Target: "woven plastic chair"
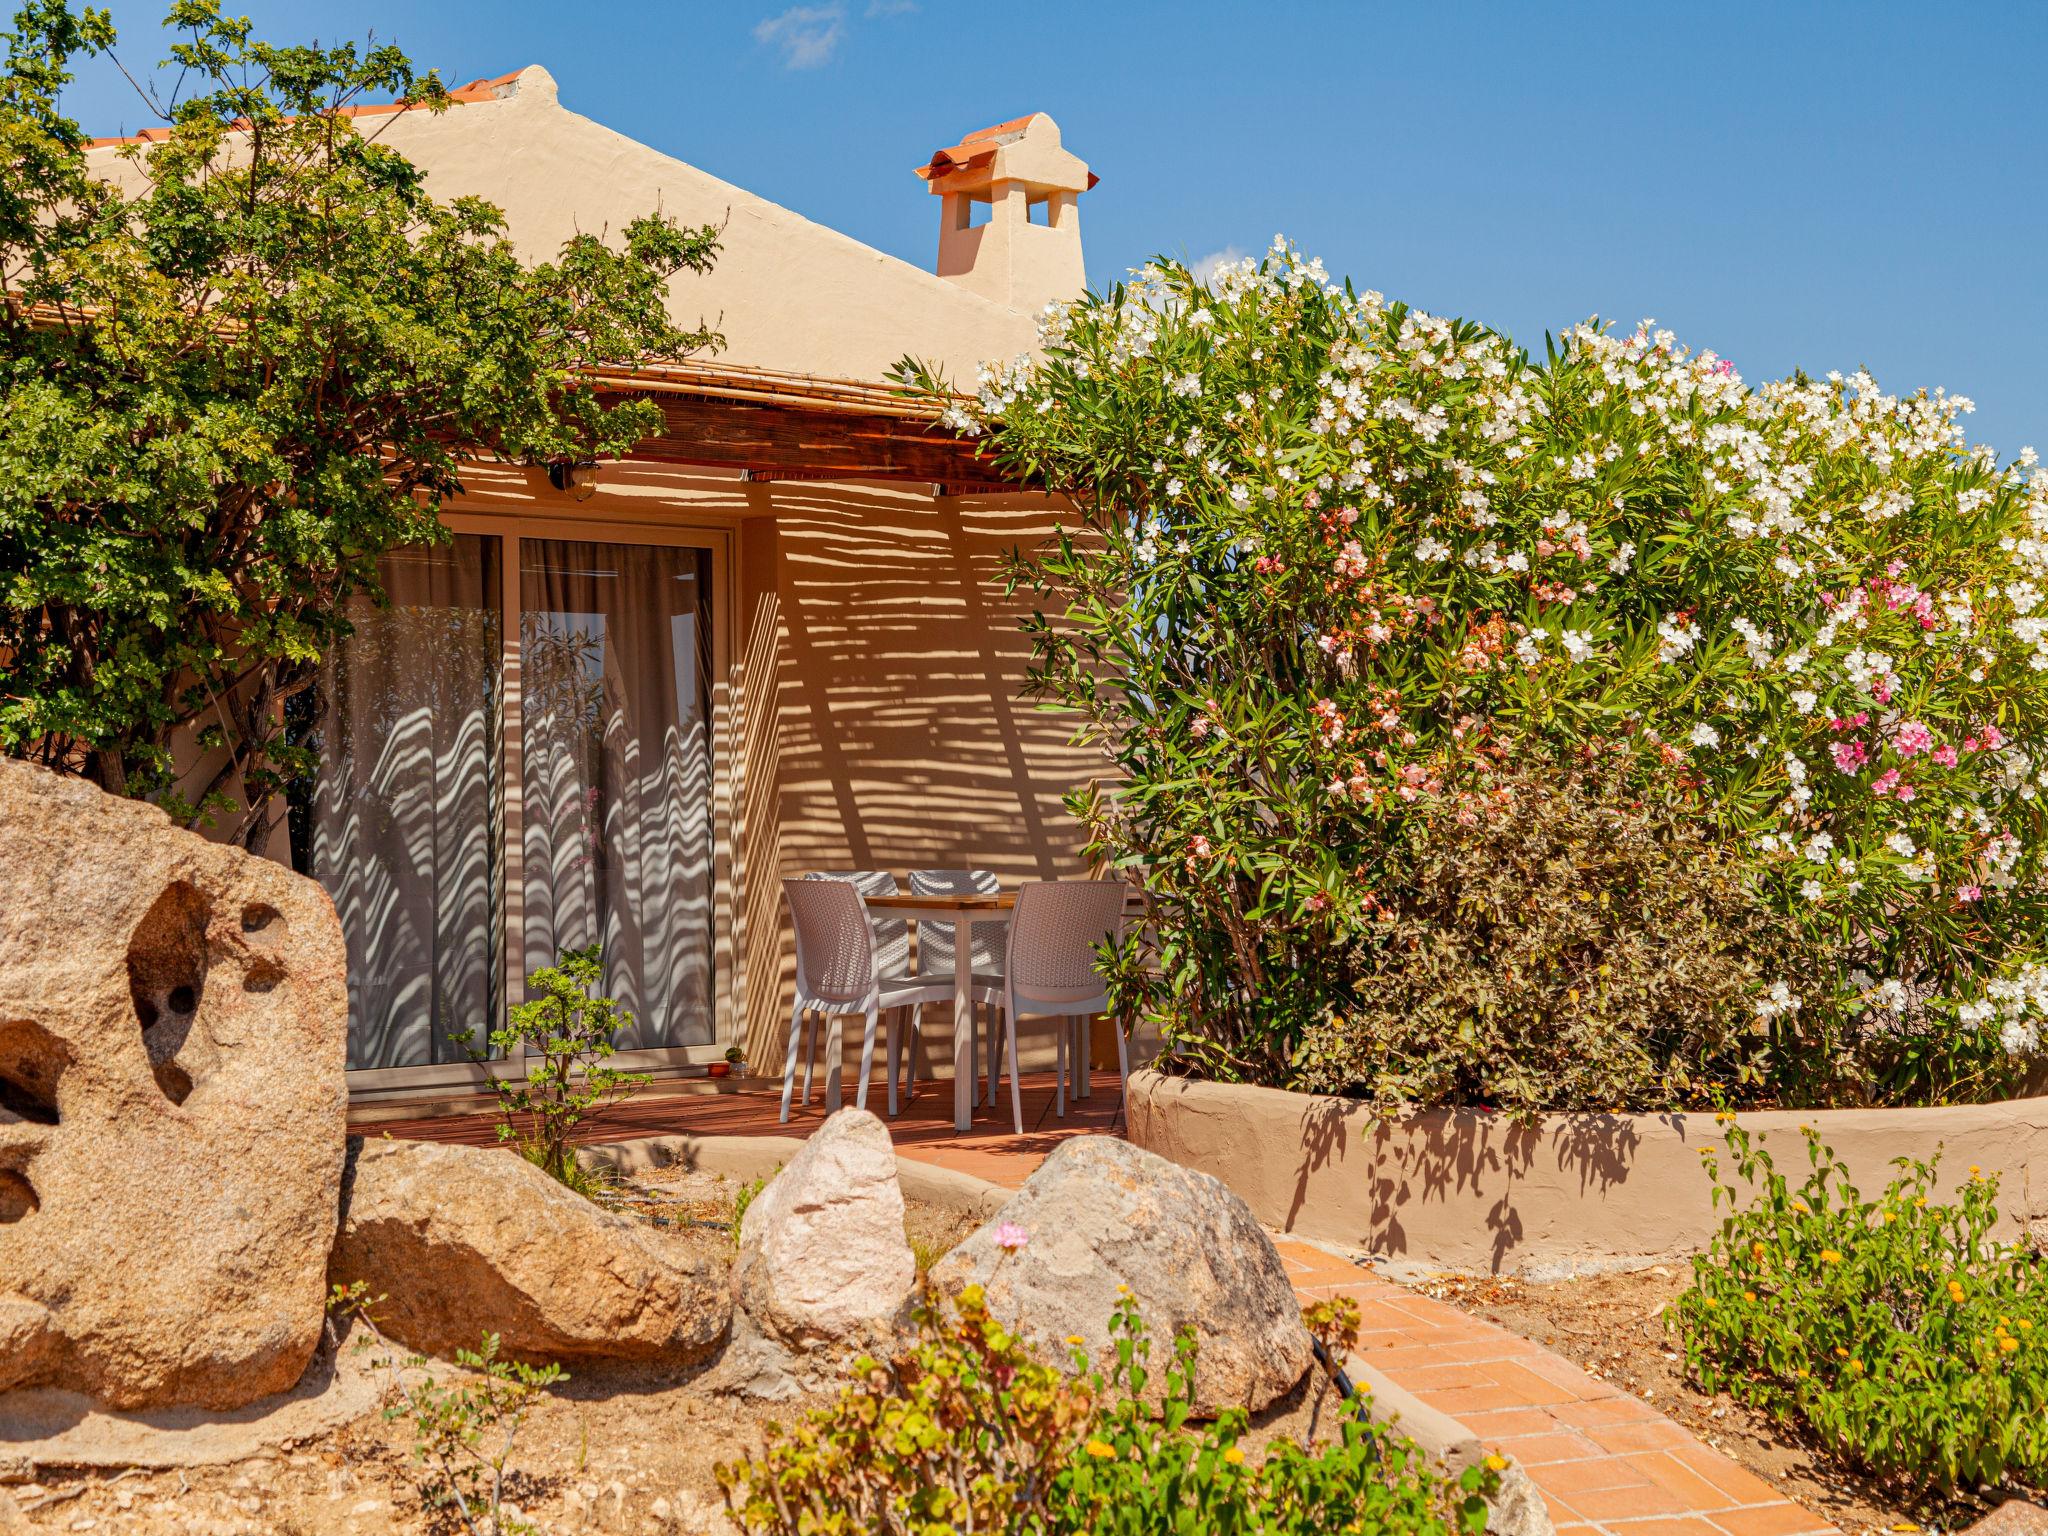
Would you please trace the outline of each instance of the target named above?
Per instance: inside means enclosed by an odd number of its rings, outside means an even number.
[[[973,986],[977,1003],[975,1018],[977,1037],[970,1047],[970,1059],[979,1060],[981,1053],[981,1013],[984,1008],[991,1010],[986,1038],[986,1087],[978,1102],[993,1108],[998,1085],[999,1038],[993,1026],[993,1009],[1000,1005],[1007,925],[1003,923],[977,923],[972,926],[970,943]],[[1000,895],[1001,880],[993,871],[970,869],[920,869],[909,872],[911,893],[922,895]],[[955,964],[953,923],[924,920],[918,921],[916,966],[919,974],[952,973]],[[919,1026],[913,1024],[912,1039],[919,1038]]]
[[[1105,983],[1098,971],[1098,946],[1116,936],[1122,924],[1127,885],[1113,881],[1026,882],[1018,892],[1006,951],[1004,1031],[1015,1131],[1023,1133],[1015,1023],[1023,1011],[1058,1018],[1056,1113],[1063,1118],[1071,1056],[1085,1062],[1085,1050],[1076,1036],[1088,1018],[1109,1008]],[[1120,1027],[1117,1032],[1120,1077],[1128,1084],[1127,1046]]]
[[[842,1019],[849,1014],[863,1015],[863,1042],[856,1104],[863,1109],[870,1079],[877,1025],[883,1015],[952,996],[952,977],[928,979],[883,974],[873,923],[859,889],[848,881],[808,878],[782,881],[795,932],[797,968],[796,998],[791,1017],[780,1118],[789,1121],[799,1046],[806,1014],[822,1015],[828,1021],[826,1051],[827,1101],[838,1099],[843,1053]],[[896,1061],[901,1032],[892,1024],[888,1079],[888,1113],[897,1114]],[[805,1103],[809,1103],[815,1031],[804,1043]]]

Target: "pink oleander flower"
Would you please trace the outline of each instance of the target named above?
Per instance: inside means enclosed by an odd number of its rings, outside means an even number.
[[[1324,892],[1318,891],[1311,896],[1307,903],[1308,909],[1313,912],[1321,912],[1327,910],[1331,904],[1328,896]]]
[[[1878,797],[1890,794],[1901,778],[1901,771],[1895,768],[1882,773],[1872,784],[1871,792]]]
[[[1955,894],[1958,902],[1966,904],[1975,902],[1981,899],[1982,894],[1981,886],[1974,884],[1958,887]]]
[[[996,1228],[992,1237],[995,1245],[1009,1252],[1019,1251],[1027,1245],[1030,1239],[1030,1234],[1027,1229],[1013,1222],[1002,1222]]]
[[[1831,755],[1838,770],[1845,774],[1853,774],[1869,761],[1868,751],[1862,743],[1855,741],[1836,742],[1831,749]]]
[[[1931,756],[1936,763],[1946,767],[1954,767],[1958,760],[1958,754],[1956,748],[1951,745],[1944,744],[1934,749]]]
[[[1901,757],[1911,757],[1928,750],[1934,743],[1933,733],[1924,723],[1917,721],[1906,721],[1897,728],[1893,740],[1893,745]]]

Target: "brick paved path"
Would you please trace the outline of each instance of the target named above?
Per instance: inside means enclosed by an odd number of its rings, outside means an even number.
[[[1835,1527],[1799,1506],[1638,1399],[1508,1330],[1396,1285],[1314,1247],[1281,1238],[1279,1248],[1304,1299],[1349,1295],[1358,1301],[1363,1316],[1358,1355],[1421,1401],[1460,1420],[1491,1448],[1520,1462],[1543,1493],[1559,1533],[1590,1536],[1835,1536]]]

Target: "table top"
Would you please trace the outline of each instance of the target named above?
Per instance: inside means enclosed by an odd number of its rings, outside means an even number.
[[[959,912],[1005,912],[1015,908],[1015,893],[986,894],[980,893],[950,894],[928,894],[901,893],[865,896],[866,906],[872,910],[905,910]]]

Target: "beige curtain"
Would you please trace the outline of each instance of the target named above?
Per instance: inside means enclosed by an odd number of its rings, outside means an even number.
[[[689,548],[521,539],[521,656],[524,969],[550,964],[561,950],[603,944],[607,991],[633,1015],[634,1027],[620,1037],[621,1048],[687,1046],[713,1040],[712,863],[708,555]]]
[[[457,534],[449,545],[396,550],[379,561],[388,606],[358,600],[348,612],[355,632],[332,652],[310,697],[293,701],[321,758],[315,783],[290,806],[294,865],[323,884],[334,900],[347,943],[350,1010],[348,1066],[353,1069],[419,1066],[465,1060],[453,1033],[473,1029],[480,1048],[495,1020],[499,970],[494,930],[501,836],[498,802],[499,545],[494,537]]]

